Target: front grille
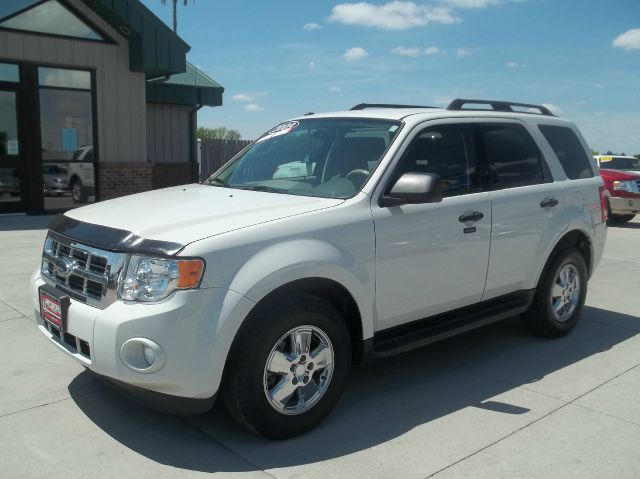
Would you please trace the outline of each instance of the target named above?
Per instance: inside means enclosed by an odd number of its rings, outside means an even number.
[[[123,268],[126,258],[126,254],[110,252],[79,243],[51,232],[46,240],[43,255],[41,274],[55,286],[77,300],[102,309],[116,300],[117,279]]]

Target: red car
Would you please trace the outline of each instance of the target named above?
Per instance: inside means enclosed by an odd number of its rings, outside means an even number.
[[[595,158],[600,168],[600,173],[605,182],[605,186],[608,192],[608,211],[610,223],[622,223],[630,221],[636,214],[640,213],[640,160],[634,157],[620,156],[596,156]]]

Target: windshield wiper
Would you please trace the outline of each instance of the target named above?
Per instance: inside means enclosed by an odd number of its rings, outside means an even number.
[[[212,186],[216,186],[229,187],[229,184],[224,180],[218,177],[213,177],[215,178],[208,178],[208,179],[204,181],[204,183]]]
[[[256,191],[276,193],[287,193],[289,192],[285,189],[278,188],[262,185],[250,185],[246,186],[234,186],[235,188]]]

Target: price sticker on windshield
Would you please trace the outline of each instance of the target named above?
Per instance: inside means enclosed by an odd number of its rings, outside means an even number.
[[[287,134],[291,132],[300,125],[298,121],[288,121],[278,125],[274,128],[270,130],[262,137],[257,140],[257,142],[265,141],[264,140]]]
[[[613,157],[611,156],[601,156],[600,158],[600,162],[609,162],[613,160]]]

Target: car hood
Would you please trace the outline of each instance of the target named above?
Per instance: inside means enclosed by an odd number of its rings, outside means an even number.
[[[68,211],[64,215],[79,221],[129,231],[143,238],[179,243],[185,245],[197,240],[254,225],[339,205],[343,200],[244,190],[196,184],[192,184],[141,193],[105,201]]]

